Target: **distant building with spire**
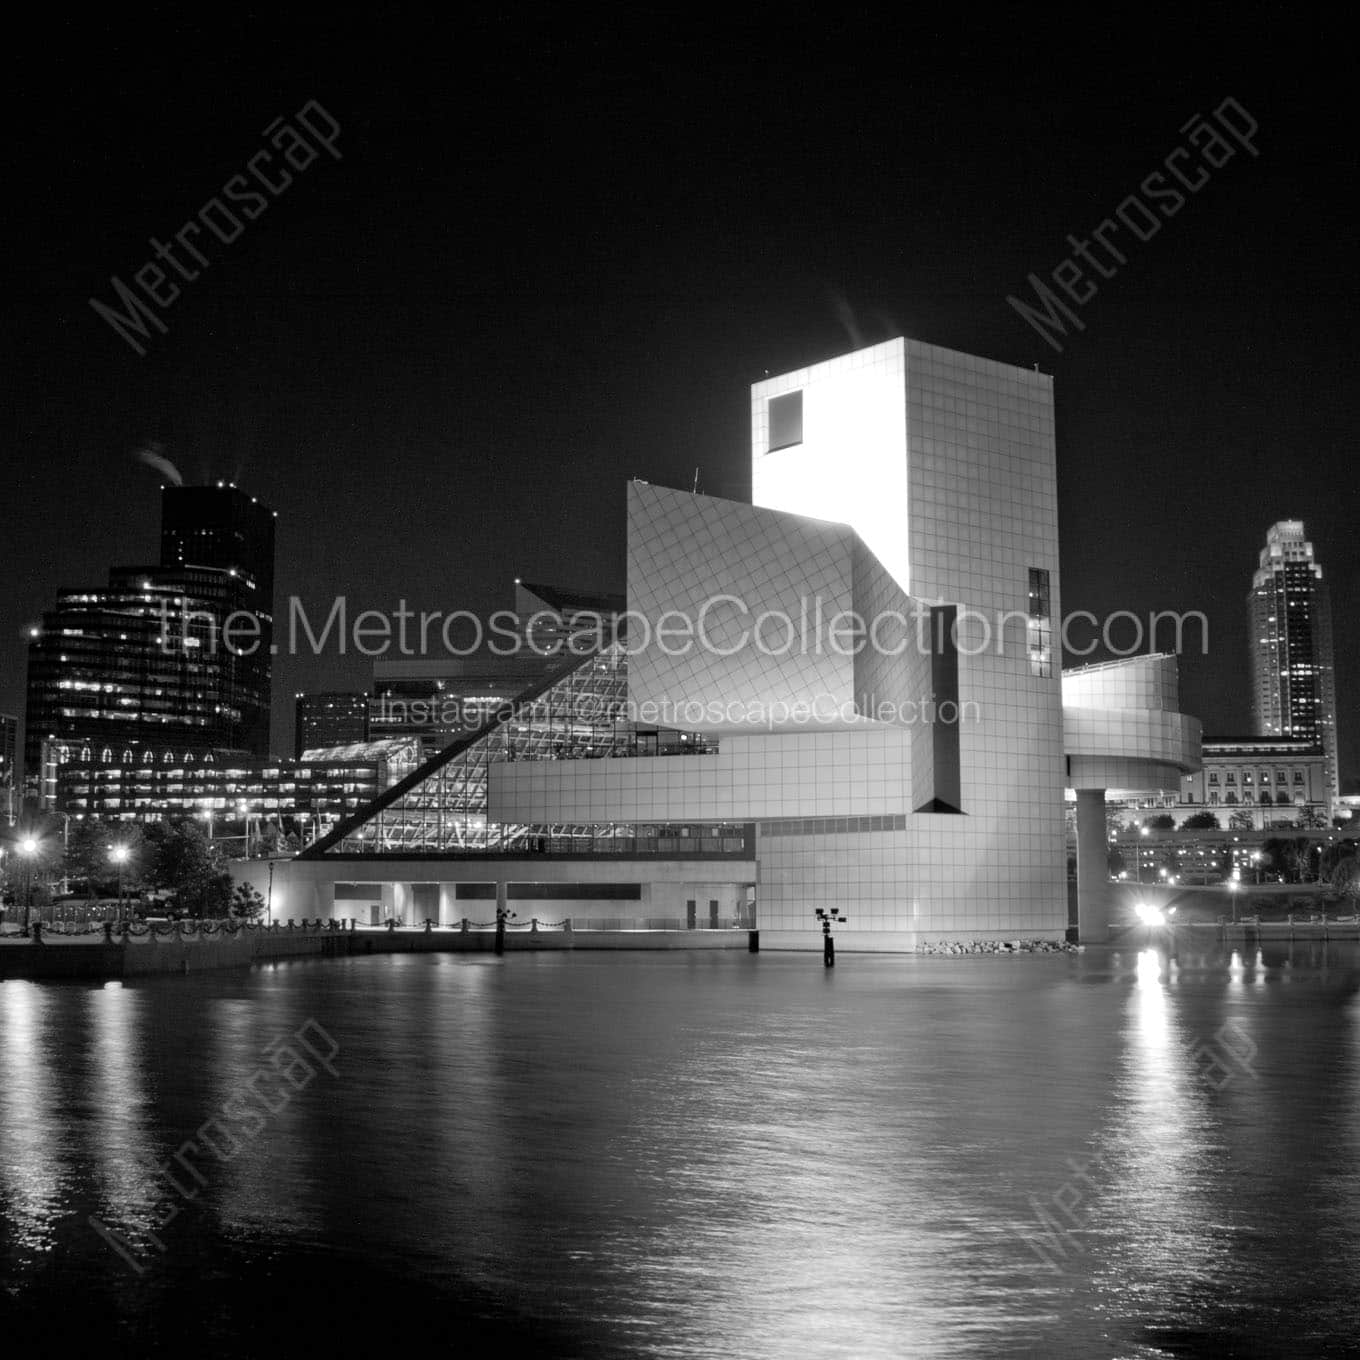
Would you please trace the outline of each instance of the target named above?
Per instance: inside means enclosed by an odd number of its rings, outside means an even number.
[[[1269,527],[1248,598],[1254,727],[1257,736],[1283,736],[1320,745],[1326,757],[1326,785],[1332,801],[1340,796],[1337,756],[1336,704],[1331,611],[1328,589],[1301,520],[1284,520]]]

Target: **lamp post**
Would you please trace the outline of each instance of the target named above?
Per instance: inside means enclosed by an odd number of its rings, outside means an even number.
[[[275,864],[274,860],[271,856],[268,862],[268,886],[267,909],[267,925],[272,927],[272,890]]]
[[[1142,880],[1142,873],[1143,851],[1142,842],[1141,838],[1149,836],[1150,832],[1148,827],[1142,826],[1140,829],[1140,839],[1135,843],[1136,847],[1138,878],[1138,882],[1141,886]]]
[[[128,846],[121,844],[116,844],[110,847],[110,860],[117,866],[118,880],[118,920],[122,920],[124,912],[124,867],[129,857],[130,852]]]
[[[207,837],[210,844],[213,840],[213,812],[211,806],[203,808],[201,815],[205,820],[207,824]]]
[[[33,877],[34,861],[39,849],[39,842],[34,836],[26,836],[19,843],[18,849],[25,859],[25,897],[22,933],[27,937],[30,932],[33,890]]]
[[[1236,925],[1237,919],[1237,893],[1240,889],[1240,878],[1238,873],[1235,869],[1228,885],[1230,894],[1232,923]]]
[[[834,941],[831,932],[833,922],[844,922],[847,918],[841,915],[839,908],[820,908],[815,908],[815,915],[821,925],[823,936],[823,955],[825,967],[833,967],[835,962],[835,954]]]

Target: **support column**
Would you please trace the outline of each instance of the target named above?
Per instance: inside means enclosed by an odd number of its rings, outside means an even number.
[[[1084,944],[1108,942],[1112,897],[1108,866],[1107,828],[1104,789],[1078,789],[1076,793],[1078,926],[1079,941]]]

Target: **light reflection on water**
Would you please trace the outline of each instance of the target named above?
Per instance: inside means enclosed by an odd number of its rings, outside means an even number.
[[[843,955],[832,972],[814,955],[399,956],[298,964],[108,987],[0,985],[0,1246],[8,1321],[47,1337],[119,1325],[144,1353],[254,1354],[260,1318],[345,1354],[356,1301],[382,1299],[391,1341],[549,1355],[889,1356],[1343,1354],[1360,1322],[1351,1282],[1360,1240],[1360,1031],[1353,946],[1269,946],[1246,958],[1182,944],[1174,958],[1139,948],[1066,957],[927,959]],[[198,1158],[209,1182],[133,1272],[87,1224],[91,1214],[135,1236],[167,1196],[153,1169],[260,1071],[265,1045],[313,1017],[341,1043],[338,1080],[321,1074],[225,1165]]]

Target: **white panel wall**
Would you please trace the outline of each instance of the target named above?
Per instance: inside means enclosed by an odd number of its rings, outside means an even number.
[[[903,400],[904,340],[898,338],[767,380],[752,387],[752,498],[754,505],[850,524],[905,592],[911,590],[907,537],[908,503],[905,413]],[[803,391],[804,440],[801,445],[769,452],[768,406],[770,398],[794,391]]]
[[[871,730],[724,738],[718,755],[622,759],[499,763],[489,769],[489,815],[496,820],[533,823],[555,821],[746,821],[769,818],[885,815],[909,810],[909,733],[893,729]]]

